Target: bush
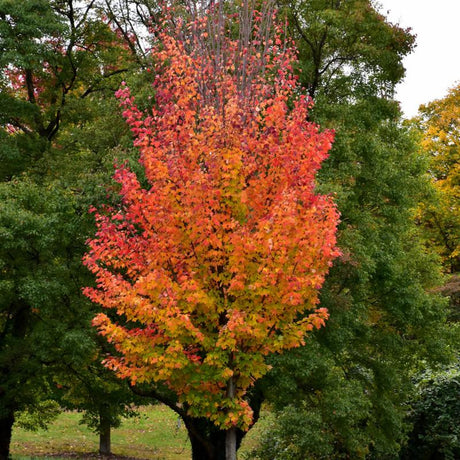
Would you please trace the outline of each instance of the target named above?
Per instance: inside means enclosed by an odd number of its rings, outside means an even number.
[[[435,373],[428,371],[424,373],[418,384],[418,394],[413,404],[409,418],[413,425],[407,444],[401,455],[402,460],[416,459],[421,460],[454,460],[460,458],[460,360],[457,364],[441,372]]]

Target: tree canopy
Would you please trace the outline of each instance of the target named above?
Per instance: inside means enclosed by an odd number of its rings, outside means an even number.
[[[233,42],[225,26],[215,29],[215,17],[200,17],[191,25],[192,34],[179,42],[169,30],[158,33],[160,44],[152,51],[155,62],[151,109],[141,113],[127,88],[118,91],[139,150],[148,186],[144,189],[134,174],[120,166],[115,177],[121,188],[122,205],[96,214],[98,231],[85,262],[97,277],[97,287],[85,290],[90,299],[117,312],[117,321],[102,313],[97,316],[94,323],[120,353],[105,360],[108,366],[133,382],[163,382],[174,391],[191,416],[207,417],[223,429],[248,428],[252,422],[252,411],[246,399],[247,389],[269,369],[263,357],[303,344],[305,333],[323,325],[328,313],[316,307],[318,291],[336,253],[334,237],[338,215],[329,197],[315,193],[315,174],[331,145],[331,132],[320,132],[316,125],[307,121],[308,99],[295,97],[296,83],[290,69],[291,51],[284,49],[282,37],[265,38],[265,16],[253,10],[246,22],[241,14],[239,27],[250,35]],[[209,43],[201,41],[204,34],[210,34]]]

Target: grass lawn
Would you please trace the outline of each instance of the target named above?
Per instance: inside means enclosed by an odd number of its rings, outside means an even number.
[[[164,405],[144,406],[139,409],[140,417],[124,420],[120,428],[112,429],[112,452],[114,456],[120,458],[127,457],[139,459],[160,460],[189,460],[191,456],[191,449],[186,430],[183,423],[179,423],[177,415]],[[48,430],[41,430],[37,432],[26,431],[18,427],[14,427],[11,448],[12,460],[23,460],[37,458],[41,460],[48,457],[54,460],[61,458],[77,458],[81,459],[98,458],[98,436],[91,431],[84,425],[79,424],[81,415],[75,412],[64,412],[49,426]],[[261,424],[261,419],[249,433],[244,440],[240,453],[249,450],[256,441]]]
[[[140,416],[135,418],[124,420],[120,428],[112,429],[112,452],[115,456],[124,457],[134,457],[139,459],[170,460],[186,460],[191,458],[190,444],[186,430],[182,423],[179,426],[177,415],[168,408],[162,405],[139,408]],[[58,418],[46,431],[29,432],[17,427],[13,428],[13,435],[11,449],[13,460],[21,460],[27,458],[53,456],[54,459],[61,457],[88,458],[97,456],[99,438],[84,425],[79,424],[81,415],[75,412],[63,412]]]

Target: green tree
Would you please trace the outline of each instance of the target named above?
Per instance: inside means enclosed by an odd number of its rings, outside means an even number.
[[[320,189],[335,193],[342,219],[339,229],[338,244],[344,254],[335,264],[322,290],[321,305],[327,307],[331,315],[326,328],[315,335],[315,343],[276,360],[265,391],[281,416],[267,434],[259,452],[260,458],[318,459],[323,458],[395,458],[406,433],[405,404],[413,389],[412,376],[424,358],[430,360],[446,359],[451,351],[443,327],[446,315],[445,300],[429,290],[440,284],[440,268],[436,258],[425,251],[420,230],[415,224],[415,209],[430,186],[425,175],[426,165],[419,155],[416,140],[408,128],[402,127],[397,103],[392,99],[395,84],[402,78],[404,71],[401,60],[413,47],[414,39],[409,32],[387,22],[369,1],[309,1],[290,5],[294,35],[300,44],[302,69],[301,80],[315,102],[311,117],[321,125],[336,129],[336,139],[330,156],[320,172]],[[305,441],[291,442],[293,421],[304,430],[297,438],[322,439],[321,444]]]
[[[2,241],[0,254],[1,278],[1,323],[0,361],[1,383],[0,401],[1,429],[0,435],[1,445],[0,458],[7,458],[12,426],[15,412],[27,407],[36,405],[40,400],[48,399],[49,389],[45,369],[57,361],[64,363],[72,362],[74,354],[85,355],[91,352],[91,343],[83,325],[87,318],[81,313],[88,310],[81,296],[75,295],[74,288],[73,271],[76,267],[77,260],[68,254],[74,250],[75,241],[73,227],[75,217],[72,197],[61,190],[51,187],[45,190],[27,179],[0,184],[0,232]]]
[[[449,317],[456,339],[454,346],[457,352],[457,364],[438,369],[434,368],[422,371],[416,378],[416,392],[411,401],[411,409],[408,415],[408,421],[411,425],[407,446],[403,449],[401,458],[441,459],[450,459],[457,458],[459,454],[458,431],[460,408],[458,404],[459,385],[458,381],[459,371],[458,355],[460,340],[459,328],[460,310],[460,295],[459,278],[460,259],[459,254],[460,216],[458,204],[460,197],[460,171],[459,167],[460,151],[459,121],[460,111],[459,107],[460,85],[449,90],[444,98],[420,107],[418,116],[408,123],[417,129],[419,135],[420,155],[427,159],[427,170],[434,187],[434,191],[419,204],[418,220],[423,231],[427,246],[434,248],[441,258],[446,277],[440,291],[450,299]]]
[[[37,101],[37,93],[40,77],[45,72],[44,63],[49,62],[51,66],[57,66],[61,56],[56,56],[50,43],[58,41],[60,35],[65,30],[61,18],[55,14],[48,1],[42,0],[18,2],[2,0],[0,6],[0,121],[2,146],[0,152],[1,164],[1,180],[8,180],[33,164],[47,147],[57,125],[57,112],[42,114]]]
[[[131,50],[112,24],[103,18],[92,2],[30,0],[16,2],[0,0],[0,125],[1,187],[0,236],[1,295],[0,320],[0,458],[7,458],[12,424],[16,413],[24,409],[31,413],[40,408],[43,400],[53,396],[74,404],[92,393],[86,388],[78,389],[78,380],[83,379],[101,394],[105,388],[104,404],[111,407],[110,417],[113,422],[120,412],[119,400],[122,387],[116,388],[115,379],[105,387],[99,383],[103,372],[98,353],[103,352],[90,325],[93,306],[81,295],[81,286],[87,284],[88,274],[81,264],[86,239],[94,225],[87,211],[90,201],[108,201],[106,185],[109,181],[114,155],[123,156],[122,140],[126,133],[112,93],[134,61]],[[131,395],[125,387],[125,402],[129,403]],[[80,408],[90,407],[90,402],[80,403]],[[108,410],[101,406],[107,418]]]
[[[295,40],[299,49],[300,66],[301,72],[300,79],[310,96],[316,101],[321,97],[325,97],[329,103],[335,104],[359,100],[363,95],[372,96],[393,96],[394,84],[401,80],[405,73],[401,59],[412,50],[414,45],[414,36],[410,34],[410,29],[403,29],[397,25],[391,24],[376,8],[374,2],[367,0],[280,0],[280,4],[285,7],[290,26],[290,33]]]
[[[111,23],[103,20],[91,2],[85,5],[77,1],[27,0],[19,2],[1,0],[0,5],[0,47],[2,51],[0,59],[0,124],[5,145],[0,152],[2,160],[2,179],[6,180],[24,171],[35,168],[40,172],[37,162],[55,139],[63,123],[68,122],[66,110],[69,101],[76,98],[82,99],[111,86],[115,92],[120,80],[119,74],[127,71],[133,59],[129,48],[125,41],[116,34]]]

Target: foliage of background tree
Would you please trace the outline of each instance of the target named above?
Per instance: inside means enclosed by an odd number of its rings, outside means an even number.
[[[410,33],[410,29],[404,29],[388,22],[384,16],[377,11],[374,2],[367,0],[301,0],[280,0],[279,5],[285,8],[289,19],[290,33],[296,41],[299,52],[301,73],[300,77],[303,85],[313,99],[323,96],[332,104],[348,101],[359,100],[363,95],[392,97],[395,83],[401,80],[404,74],[402,58],[413,49],[414,38]]]
[[[418,116],[409,122],[416,128],[420,137],[420,155],[427,158],[428,173],[435,190],[421,202],[417,218],[423,230],[427,246],[434,248],[441,258],[446,277],[440,291],[449,298],[450,303],[449,316],[456,339],[452,344],[457,354],[457,363],[452,366],[424,370],[415,378],[417,390],[411,401],[412,408],[408,415],[408,421],[411,425],[408,442],[402,453],[402,458],[419,458],[423,459],[436,458],[455,458],[459,455],[458,432],[460,409],[458,402],[459,387],[458,372],[458,356],[460,341],[460,331],[458,322],[460,318],[459,254],[459,245],[460,225],[458,204],[460,199],[459,164],[460,153],[459,120],[460,113],[458,105],[460,93],[459,85],[450,90],[444,98],[420,107]]]
[[[86,240],[94,225],[87,212],[89,201],[106,200],[114,146],[121,152],[122,139],[126,132],[112,96],[120,81],[119,74],[129,68],[133,60],[128,45],[90,3],[32,0],[18,2],[0,1],[0,96],[1,218],[1,243],[0,382],[0,433],[2,458],[8,455],[11,427],[16,413],[24,409],[30,414],[40,411],[44,401],[52,397],[75,404],[79,399],[81,408],[98,407],[90,401],[82,402],[83,395],[91,396],[87,388],[94,383],[93,394],[104,371],[97,354],[103,352],[90,326],[93,306],[81,295],[81,286],[87,283],[88,275],[81,262]],[[111,390],[107,391],[101,405],[120,400],[120,385],[111,401]],[[112,420],[120,413],[120,406],[113,403]],[[125,388],[124,399],[127,404],[133,397]],[[86,382],[76,400],[77,387],[82,381]]]
[[[417,392],[410,413],[410,420],[413,425],[407,445],[402,452],[401,459],[407,460],[416,458],[422,460],[440,459],[453,460],[460,457],[460,367],[458,363],[440,372],[427,371],[421,374],[416,384]]]
[[[459,208],[460,196],[460,84],[450,90],[444,98],[420,107],[418,116],[414,121],[421,132],[422,138],[421,143],[424,153],[429,156],[429,172],[437,192],[435,203],[422,203],[422,213],[421,220],[430,235],[430,245],[435,247],[443,258],[443,262],[448,272],[453,273],[460,271],[460,212]]]
[[[44,190],[29,181],[23,180],[1,184],[1,197],[0,228],[2,239],[0,260],[2,272],[1,285],[1,343],[0,358],[1,380],[1,423],[2,455],[7,459],[7,448],[15,412],[27,406],[34,405],[43,398],[47,399],[48,390],[44,370],[53,358],[58,346],[60,360],[68,359],[80,351],[85,356],[90,350],[87,338],[69,330],[68,323],[72,321],[76,327],[84,321],[81,305],[83,300],[70,302],[69,291],[73,283],[70,267],[79,262],[68,257],[67,250],[74,245],[71,229],[74,218],[71,199],[55,189]],[[58,311],[54,307],[56,302],[62,302],[62,307]]]
[[[425,176],[426,165],[417,153],[417,142],[409,130],[401,126],[399,109],[392,99],[394,86],[403,76],[402,57],[412,49],[414,39],[409,32],[387,22],[368,1],[348,2],[312,1],[291,5],[288,11],[295,16],[291,21],[300,48],[301,80],[314,99],[313,119],[336,130],[334,146],[320,173],[321,190],[334,191],[342,217],[337,240],[344,255],[335,263],[321,292],[321,305],[329,309],[328,327],[314,335],[315,343],[277,359],[264,391],[280,415],[268,432],[259,451],[260,458],[356,458],[395,458],[408,428],[405,421],[405,403],[414,389],[411,378],[423,357],[435,361],[450,353],[447,334],[443,330],[446,313],[443,298],[427,291],[440,284],[440,267],[435,258],[426,253],[421,234],[414,222],[415,210],[430,185]],[[302,428],[293,442],[293,421]],[[299,439],[317,439],[321,432],[321,444]]]
[[[421,203],[419,219],[424,229],[428,245],[434,248],[442,258],[444,269],[448,277],[442,291],[450,297],[451,313],[450,318],[455,321],[460,320],[460,211],[459,207],[460,199],[460,84],[451,89],[444,98],[420,107],[418,116],[411,122],[420,130],[422,153],[428,157],[429,165],[429,174],[435,188],[435,193]]]

